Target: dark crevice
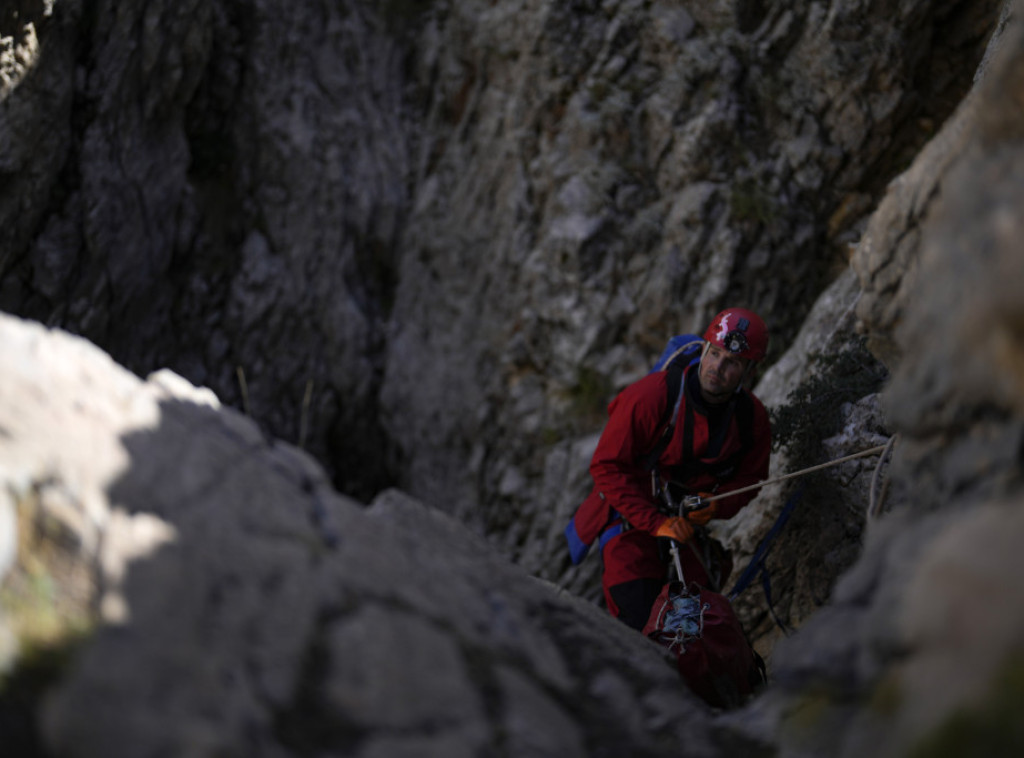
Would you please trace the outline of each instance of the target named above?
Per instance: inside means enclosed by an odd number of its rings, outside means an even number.
[[[323,615],[317,621],[306,647],[296,688],[291,704],[274,712],[274,733],[280,744],[293,755],[305,758],[323,755],[328,752],[353,756],[367,736],[365,730],[348,721],[343,712],[326,709],[323,691],[331,668],[330,653],[326,638],[331,619],[329,615]]]

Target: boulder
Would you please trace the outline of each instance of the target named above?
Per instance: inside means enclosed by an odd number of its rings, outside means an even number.
[[[684,741],[692,755],[721,755],[709,709],[683,686],[664,650],[586,603],[508,562],[464,526],[398,491],[386,491],[367,507],[334,492],[323,469],[297,447],[265,437],[254,423],[169,371],[140,380],[83,339],[2,315],[0,326],[0,508],[3,544],[10,545],[11,513],[17,516],[20,549],[7,552],[3,620],[17,633],[22,655],[12,663],[16,673],[30,651],[63,649],[73,662],[54,676],[39,722],[43,755],[140,757],[166,754],[284,756],[331,752],[365,756],[449,756],[500,753],[560,756],[671,755]],[[54,620],[45,637],[28,621],[45,610]],[[27,596],[42,585],[54,591],[40,598]]]

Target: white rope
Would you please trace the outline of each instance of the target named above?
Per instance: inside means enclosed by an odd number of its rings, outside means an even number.
[[[877,483],[879,478],[881,469],[889,454],[896,440],[897,435],[893,435],[886,444],[873,473],[869,492],[870,496],[867,516],[869,520],[876,519],[883,505],[888,486],[888,477],[883,481],[881,490],[876,500]]]
[[[738,489],[701,499],[703,503],[707,503],[761,488],[765,486],[808,474],[823,469],[854,459],[880,453],[888,449],[892,442],[892,438],[885,445],[881,445],[817,465]]]

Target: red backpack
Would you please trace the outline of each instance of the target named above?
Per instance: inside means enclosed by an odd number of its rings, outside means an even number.
[[[693,583],[686,586],[677,580],[666,584],[655,603],[643,634],[668,648],[676,655],[678,671],[691,690],[712,706],[720,708],[736,708],[766,682],[765,664],[750,644],[728,599],[723,595]]]

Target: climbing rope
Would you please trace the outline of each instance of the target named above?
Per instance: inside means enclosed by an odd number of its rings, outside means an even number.
[[[765,598],[771,617],[787,637],[793,632],[777,614],[773,605],[770,576],[766,563],[768,553],[775,539],[781,531],[803,493],[803,485],[791,495],[768,533],[762,538],[747,566],[728,594],[731,602],[749,586],[756,577],[760,576]],[[851,460],[881,453],[873,473],[870,488],[870,502],[866,513],[869,519],[875,518],[880,510],[888,480],[883,481],[882,491],[877,501],[875,495],[881,470],[897,439],[895,434],[883,445],[874,447],[821,464],[807,468],[735,491],[703,499],[706,502],[800,476]]]
[[[895,437],[885,444],[874,447],[830,461],[773,478],[742,488],[724,493],[701,498],[702,504],[733,496],[801,476],[855,459],[889,451]]]
[[[883,464],[887,459],[896,440],[897,435],[893,435],[886,444],[877,464],[873,474],[870,489],[869,506],[867,512],[867,517],[869,521],[877,518],[883,505],[889,482],[888,478],[883,479],[881,490],[878,492],[878,482]]]

